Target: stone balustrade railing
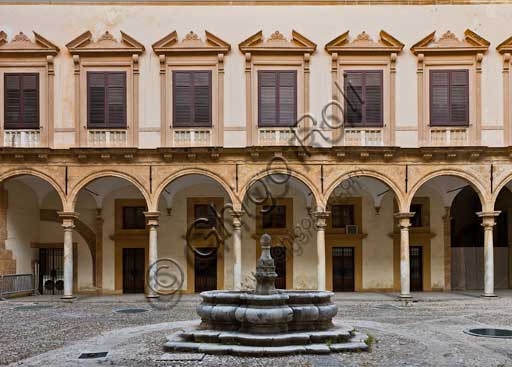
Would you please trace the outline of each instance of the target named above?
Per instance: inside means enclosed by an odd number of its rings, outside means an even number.
[[[28,130],[4,130],[4,146],[9,147],[28,147],[28,148],[40,146],[40,129],[32,129]]]

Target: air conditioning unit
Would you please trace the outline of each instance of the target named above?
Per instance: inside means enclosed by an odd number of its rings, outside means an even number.
[[[345,231],[346,229],[346,234],[350,235],[354,235],[358,234],[358,226],[356,225],[346,225]]]

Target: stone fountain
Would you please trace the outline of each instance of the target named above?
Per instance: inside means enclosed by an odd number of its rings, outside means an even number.
[[[252,291],[207,291],[200,294],[202,301],[197,308],[197,312],[201,319],[199,327],[181,330],[169,337],[164,349],[170,351],[265,356],[305,353],[327,354],[333,352],[364,351],[368,349],[366,342],[368,337],[350,327],[335,324],[332,320],[337,313],[337,307],[331,300],[333,293],[324,291],[296,291],[276,290],[275,285],[276,272],[273,259],[270,254],[271,237],[265,233],[261,238],[262,251],[256,269],[256,289]]]

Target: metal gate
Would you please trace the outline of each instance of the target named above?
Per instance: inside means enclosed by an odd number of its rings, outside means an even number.
[[[63,270],[63,248],[41,248],[39,251],[39,260],[40,264],[39,277],[39,290],[40,294],[51,295],[62,295],[64,287]]]
[[[195,292],[200,292],[212,290],[217,290],[217,249],[205,249],[204,255],[199,248],[194,252],[195,256],[194,260],[195,274]]]
[[[354,261],[354,247],[332,247],[332,259],[333,281],[333,291],[355,291]]]
[[[418,246],[411,246],[410,249],[410,291],[423,291],[423,266],[422,251],[422,247]]]
[[[277,277],[275,281],[275,287],[278,289],[286,289],[286,247],[282,246],[272,246],[271,249],[271,255],[274,261],[275,267],[275,272],[277,273]]]

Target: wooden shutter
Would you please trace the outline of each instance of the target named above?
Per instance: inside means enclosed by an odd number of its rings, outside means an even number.
[[[258,126],[269,127],[275,126],[279,127],[286,126],[295,126],[297,119],[297,75],[296,71],[258,71]]]
[[[212,127],[211,82],[211,71],[175,71],[173,74],[173,127]]]
[[[344,74],[345,106],[345,124],[348,126],[369,126],[378,127],[383,125],[383,71],[349,71]]]
[[[5,93],[4,102],[4,120],[6,129],[39,129],[39,74],[35,73],[19,73],[15,74],[7,73],[4,76],[4,89]]]
[[[469,124],[469,89],[468,70],[430,70],[430,124],[433,126],[464,126]]]
[[[126,113],[126,72],[87,72],[88,86],[88,128],[126,128],[127,124]]]

